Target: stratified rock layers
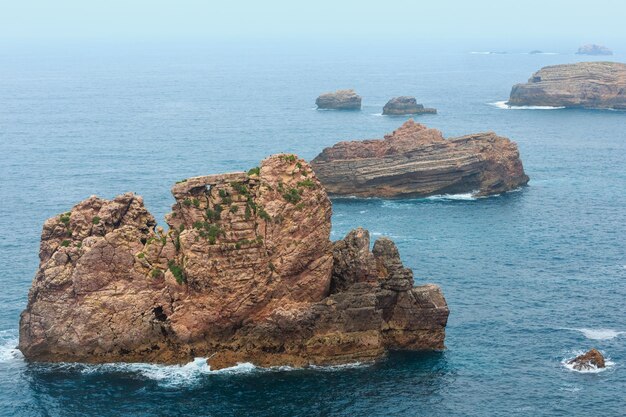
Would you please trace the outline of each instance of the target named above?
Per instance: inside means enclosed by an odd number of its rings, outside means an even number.
[[[370,252],[368,231],[355,229],[343,240],[333,243],[329,241],[331,205],[326,193],[308,164],[292,155],[276,155],[265,160],[259,169],[238,173],[191,178],[177,184],[171,189],[176,201],[167,219],[170,229],[155,228],[155,220],[145,208],[141,197],[127,193],[110,201],[92,197],[45,222],[41,238],[40,265],[29,294],[28,306],[21,316],[19,348],[30,361],[47,361],[184,363],[196,357],[207,357],[213,370],[247,361],[261,366],[284,365],[333,364],[377,359],[391,349],[443,349],[448,309],[440,288],[431,284],[414,287],[412,272],[402,266],[395,244],[387,239],[379,239]]]
[[[373,140],[340,142],[322,152],[310,163],[329,194],[365,197],[408,197],[441,194],[474,192],[479,196],[496,194],[514,189],[529,182],[525,174],[516,144],[508,139],[498,136],[494,133],[481,133],[445,140],[439,130],[429,128],[410,120],[382,140]]]
[[[518,106],[539,106],[626,109],[626,64],[611,62],[582,62],[582,63],[558,65],[545,67],[533,74],[527,83],[513,86],[508,104]]]

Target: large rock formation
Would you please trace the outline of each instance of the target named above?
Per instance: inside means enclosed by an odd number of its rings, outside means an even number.
[[[481,133],[445,140],[440,131],[416,123],[411,119],[391,134],[379,140],[340,142],[324,150],[310,163],[320,179],[330,194],[366,197],[407,197],[440,194],[475,192],[478,196],[496,194],[516,188],[527,183],[528,179],[524,172],[517,147],[515,143],[494,133]]]
[[[565,64],[545,67],[533,74],[526,84],[516,84],[512,89],[509,100],[507,104],[519,106],[541,106],[626,109],[626,64],[611,62],[583,62],[574,64]]]
[[[175,185],[172,190],[176,202],[167,217],[168,232],[158,227],[139,196],[128,193],[109,201],[92,196],[65,213],[45,221],[41,238],[40,265],[31,289],[26,310],[21,314],[19,347],[27,359],[35,361],[132,362],[183,363],[197,357],[207,357],[213,369],[248,361],[262,366],[285,365],[332,364],[376,359],[391,349],[443,349],[448,309],[439,287],[431,284],[414,287],[412,271],[403,267],[394,243],[387,239],[379,239],[371,252],[368,232],[359,228],[334,244],[329,241],[331,203],[308,163],[292,155],[276,155],[263,161],[261,167],[239,173],[190,178]]]
[[[603,355],[596,349],[594,348],[587,352],[567,362],[573,366],[573,368],[577,370],[592,370],[606,367],[605,362]]]
[[[613,55],[613,52],[608,48],[606,46],[594,44],[587,44],[581,46],[576,53],[580,55],[592,55],[596,56],[601,55]]]
[[[316,100],[316,104],[319,109],[353,110],[361,110],[361,98],[353,89],[347,89],[345,90],[338,90],[334,92],[322,93]]]
[[[401,96],[393,98],[387,102],[383,108],[383,115],[403,115],[426,114],[436,114],[437,110],[433,108],[426,108],[421,104],[417,104],[415,97]]]

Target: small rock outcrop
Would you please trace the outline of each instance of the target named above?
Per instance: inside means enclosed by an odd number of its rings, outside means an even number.
[[[383,115],[406,115],[429,114],[436,114],[437,110],[433,108],[426,108],[421,104],[417,104],[415,97],[402,96],[393,98],[386,103],[383,109]]]
[[[603,356],[597,349],[593,348],[584,354],[580,355],[573,359],[567,362],[573,366],[573,368],[577,370],[590,370],[597,369],[606,367],[605,360]]]
[[[508,105],[523,106],[549,106],[558,107],[603,108],[626,109],[626,64],[611,62],[582,62],[574,64],[565,64],[545,67],[533,74],[527,83],[514,85],[510,94]]]
[[[259,366],[329,364],[375,360],[391,349],[443,349],[448,309],[440,288],[431,284],[414,286],[412,271],[403,267],[395,244],[381,237],[370,252],[369,232],[359,228],[351,232],[342,241],[330,242],[331,203],[309,164],[293,155],[274,155],[249,172],[197,177],[178,182],[171,190],[176,201],[166,219],[170,230],[159,227],[139,196],[129,193],[108,201],[93,196],[45,222],[41,238],[40,266],[30,291],[27,308],[21,315],[19,348],[30,361],[127,362],[185,363],[196,357],[207,358],[213,370],[249,361]]]
[[[605,46],[594,44],[587,44],[579,47],[576,54],[583,55],[589,55],[600,56],[613,55],[613,53],[610,49]]]
[[[339,90],[322,94],[316,99],[316,104],[319,109],[352,110],[361,110],[361,96],[357,95],[355,91],[351,89],[347,89],[345,90]]]
[[[480,133],[456,138],[444,139],[440,131],[416,123],[411,119],[391,134],[386,135],[384,139],[340,142],[324,150],[310,163],[329,194],[365,197],[410,197],[442,194],[474,192],[479,196],[502,193],[525,185],[528,181],[515,143],[494,133]]]

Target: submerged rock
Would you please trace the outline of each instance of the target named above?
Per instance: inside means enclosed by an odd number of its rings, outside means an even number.
[[[361,110],[361,98],[353,89],[347,89],[345,90],[339,90],[322,94],[316,99],[316,104],[319,109],[355,110]]]
[[[510,94],[508,105],[597,108],[605,108],[626,109],[626,64],[614,62],[582,62],[574,64],[565,64],[545,67],[533,74],[527,83],[514,85]]]
[[[415,97],[402,96],[391,99],[387,102],[383,109],[383,115],[401,115],[428,114],[436,114],[437,110],[433,108],[426,108],[421,104],[417,104]]]
[[[574,369],[579,370],[591,370],[605,367],[605,361],[603,356],[597,349],[593,348],[584,354],[580,355],[573,359],[567,362],[570,364],[572,364]]]
[[[495,194],[514,189],[529,182],[525,174],[516,144],[508,139],[498,136],[494,133],[481,133],[445,140],[440,131],[416,123],[411,119],[391,134],[387,135],[381,140],[373,140],[340,142],[324,150],[310,163],[329,194],[365,197],[405,197],[474,192],[479,196]]]
[[[27,308],[21,315],[19,348],[30,361],[127,362],[183,363],[205,356],[214,370],[248,361],[260,366],[328,364],[375,360],[391,349],[443,349],[448,309],[440,287],[430,284],[413,287],[412,271],[403,267],[394,243],[380,238],[370,252],[369,232],[358,228],[336,243],[330,241],[331,203],[308,163],[292,155],[275,155],[263,161],[260,167],[246,172],[189,178],[171,188],[176,201],[166,218],[170,229],[155,228],[156,223],[139,196],[128,193],[109,201],[92,196],[65,213],[45,221],[41,238],[40,266],[30,291]]]
[[[594,44],[588,44],[580,46],[576,54],[581,55],[613,55],[613,53],[610,49],[605,46]]]

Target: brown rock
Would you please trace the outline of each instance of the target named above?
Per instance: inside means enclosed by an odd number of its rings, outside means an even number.
[[[533,74],[527,83],[514,85],[512,89],[509,100],[506,104],[518,106],[548,106],[559,107],[602,108],[626,109],[626,64],[614,62],[583,62],[574,64],[565,64],[545,67]]]
[[[429,128],[410,120],[391,134],[379,140],[340,142],[326,149],[310,163],[330,195],[350,195],[362,197],[400,197],[425,196],[437,194],[475,192],[480,196],[504,192],[526,184],[528,179],[524,172],[516,144],[493,133],[482,133],[445,140],[439,130]]]
[[[580,355],[573,359],[567,362],[570,364],[573,364],[574,369],[579,370],[590,370],[605,367],[605,361],[603,356],[597,349],[593,348],[584,354]]]
[[[383,108],[383,115],[406,115],[429,114],[436,114],[437,110],[433,108],[426,108],[421,104],[417,104],[415,97],[401,96],[400,97],[396,97],[388,101]]]
[[[412,272],[403,267],[394,244],[385,238],[378,241],[370,253],[368,233],[360,228],[334,244],[329,241],[331,203],[308,163],[293,155],[277,155],[264,160],[258,171],[188,178],[171,188],[176,201],[170,214],[166,215],[169,231],[158,228],[139,197],[128,193],[109,201],[91,197],[75,206],[71,211],[46,221],[42,234],[39,268],[30,291],[27,309],[21,315],[19,348],[30,361],[129,362],[185,363],[196,357],[207,357],[214,369],[249,361],[261,366],[284,365],[332,364],[376,359],[391,349],[443,349],[448,309],[439,287],[432,285],[413,287]]]
[[[361,110],[361,98],[353,89],[347,89],[345,90],[338,90],[334,92],[322,93],[316,100],[316,104],[319,109],[353,110]]]

